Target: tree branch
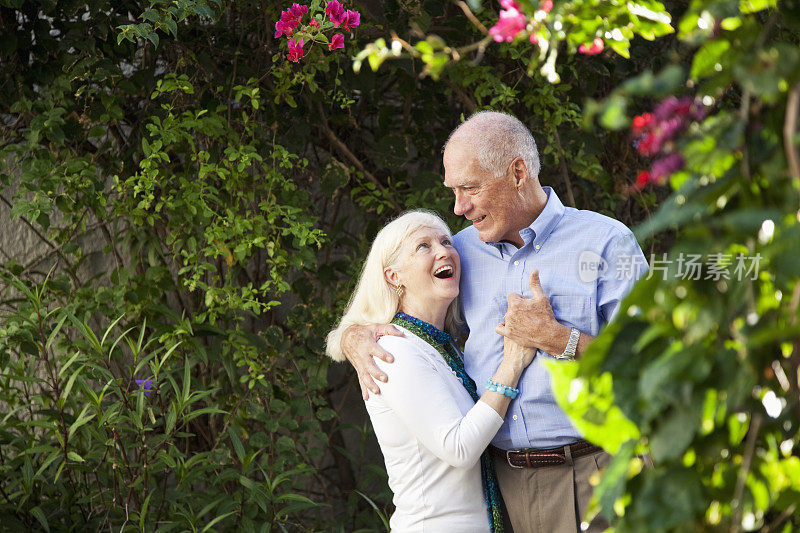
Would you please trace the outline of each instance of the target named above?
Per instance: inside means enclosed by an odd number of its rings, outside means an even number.
[[[61,249],[54,244],[33,225],[25,216],[18,217],[30,228],[39,239],[52,249],[53,249],[60,259],[64,261],[68,275],[70,276],[77,287],[81,286],[80,280],[78,279],[76,274],[71,267],[69,262],[62,252]],[[13,205],[2,195],[0,195],[0,199],[9,209],[13,209]]]
[[[464,13],[473,25],[481,31],[484,35],[488,35],[488,31],[484,25],[477,19],[468,5],[462,0],[459,0],[455,2],[457,6],[461,8]]]
[[[792,515],[797,506],[796,504],[792,504],[785,510],[771,523],[763,528],[760,533],[769,533],[775,530],[779,526],[788,518]]]
[[[731,533],[739,533],[741,530],[742,508],[742,500],[744,489],[754,453],[758,436],[763,419],[761,413],[751,413],[751,425],[748,430],[746,446],[738,476],[732,503],[733,510],[731,526]]]
[[[344,142],[340,140],[329,126],[320,102],[316,102],[316,106],[318,111],[318,116],[321,120],[322,131],[330,141],[344,157],[350,161],[364,176],[376,186],[382,193],[387,193],[386,189],[380,181],[370,172],[366,168],[360,160],[352,153]],[[388,201],[398,212],[403,210],[397,202],[387,194],[386,195]]]
[[[800,158],[797,151],[794,146],[794,138],[797,129],[798,111],[800,107],[800,81],[792,89],[788,94],[783,132],[784,148],[789,168],[790,175],[800,183]]]
[[[559,166],[562,177],[566,187],[567,197],[570,207],[577,207],[574,196],[569,175],[568,168],[566,162],[566,155],[563,147],[560,138],[557,128],[553,129],[555,139],[559,153]]]

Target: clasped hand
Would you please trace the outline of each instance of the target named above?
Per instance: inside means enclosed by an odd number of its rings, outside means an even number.
[[[540,283],[538,270],[532,270],[529,281],[532,294],[530,298],[514,293],[508,295],[508,309],[501,324],[494,329],[497,333],[525,347],[539,349],[549,352],[552,348],[554,333],[562,326],[556,319],[551,304]]]

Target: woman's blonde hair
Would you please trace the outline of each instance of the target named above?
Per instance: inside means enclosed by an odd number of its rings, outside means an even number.
[[[365,261],[360,277],[339,324],[328,334],[326,351],[334,360],[341,361],[345,358],[340,346],[343,332],[352,325],[381,324],[388,324],[399,310],[400,299],[393,286],[389,284],[384,275],[384,268],[396,265],[402,243],[413,233],[422,228],[432,228],[441,230],[451,237],[451,233],[446,223],[434,212],[426,210],[413,210],[402,214],[382,228],[376,236]],[[445,320],[445,329],[456,338],[463,325],[460,315],[458,298],[455,298],[448,308]]]

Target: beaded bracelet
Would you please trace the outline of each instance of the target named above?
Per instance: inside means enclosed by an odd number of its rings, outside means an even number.
[[[486,386],[486,390],[494,392],[507,396],[512,399],[515,399],[519,393],[519,389],[507,386],[491,380],[492,379],[488,379]]]

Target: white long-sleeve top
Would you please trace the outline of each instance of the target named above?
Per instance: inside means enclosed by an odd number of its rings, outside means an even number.
[[[376,358],[376,363],[388,376],[388,383],[378,383],[381,395],[371,395],[366,404],[385,462],[396,510],[389,523],[394,533],[421,532],[486,533],[490,528],[482,485],[479,458],[504,421],[496,411],[484,402],[474,402],[450,367],[433,347],[403,327],[405,333],[404,337],[384,336],[377,343],[394,356],[394,363],[388,364]]]

